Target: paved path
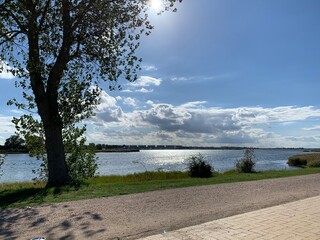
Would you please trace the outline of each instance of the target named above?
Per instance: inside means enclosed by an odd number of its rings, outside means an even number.
[[[294,239],[301,240],[320,240],[320,196],[315,197],[309,198],[277,206],[267,208],[247,213],[221,219],[198,225],[185,228],[170,232],[165,231],[161,234],[139,239],[142,240],[224,240],[238,240],[242,239],[251,240],[263,240],[276,239],[283,240],[287,239],[294,240]]]

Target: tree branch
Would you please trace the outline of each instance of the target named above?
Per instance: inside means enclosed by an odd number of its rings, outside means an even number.
[[[44,23],[46,15],[50,5],[50,0],[47,0],[44,10],[43,9],[42,14],[39,25],[39,29],[42,29],[42,27]]]
[[[4,33],[0,33],[0,37],[5,39],[2,41],[0,41],[0,45],[1,45],[9,41],[11,41],[18,35],[23,33],[21,31],[13,30],[14,31],[9,31]],[[7,36],[10,35],[12,36]]]
[[[32,0],[25,0],[25,7],[30,13],[28,17],[28,23],[29,29],[28,33],[29,51],[28,63],[27,68],[29,72],[31,85],[33,92],[35,96],[35,100],[37,104],[39,112],[41,117],[45,116],[46,107],[44,106],[47,104],[45,100],[45,89],[44,84],[42,80],[41,69],[41,63],[39,53],[39,35],[37,23],[37,18],[34,4]],[[45,119],[42,120],[45,122]]]
[[[70,14],[70,4],[68,0],[62,0],[62,9],[63,31],[63,41],[56,61],[53,67],[50,72],[48,80],[48,87],[47,91],[51,92],[51,94],[56,94],[58,89],[59,83],[60,83],[63,72],[66,67],[70,57],[70,52],[72,41],[71,21]]]
[[[26,25],[22,24],[18,18],[12,11],[12,10],[7,9],[5,5],[6,3],[5,1],[4,3],[0,5],[0,12],[6,12],[15,22],[23,33],[27,34],[27,29]]]

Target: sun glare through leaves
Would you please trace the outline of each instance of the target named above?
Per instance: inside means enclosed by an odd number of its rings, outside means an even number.
[[[150,7],[151,9],[155,11],[160,11],[162,8],[163,4],[162,0],[151,0],[149,1]]]

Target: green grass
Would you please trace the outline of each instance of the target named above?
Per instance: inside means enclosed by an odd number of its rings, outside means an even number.
[[[77,200],[84,199],[105,197],[144,192],[158,190],[185,187],[207,185],[224,183],[228,183],[258,180],[303,175],[320,173],[320,168],[308,168],[304,169],[275,171],[268,171],[248,174],[231,171],[222,174],[216,173],[210,178],[190,178],[186,172],[148,172],[123,176],[104,176],[92,178],[86,181],[78,188],[69,186],[57,189],[53,188],[45,189],[45,183],[39,183],[35,184],[27,182],[28,183],[0,184],[0,208],[23,207],[51,203]]]

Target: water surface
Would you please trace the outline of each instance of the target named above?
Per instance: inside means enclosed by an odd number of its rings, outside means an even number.
[[[139,152],[119,153],[97,153],[99,167],[98,172],[101,175],[123,175],[136,172],[164,170],[165,171],[173,171],[177,170],[182,171],[186,170],[185,160],[189,157],[196,154],[201,153],[208,162],[213,166],[216,171],[222,172],[234,168],[236,161],[243,157],[243,150],[143,150]],[[0,177],[0,182],[6,182],[29,181],[38,176],[31,171],[38,169],[41,162],[25,154],[9,154],[6,158],[5,162],[2,167],[3,174]],[[256,164],[255,168],[257,171],[291,169],[287,164],[288,157],[302,152],[299,150],[276,149],[268,150],[261,150],[255,150],[255,158]]]

